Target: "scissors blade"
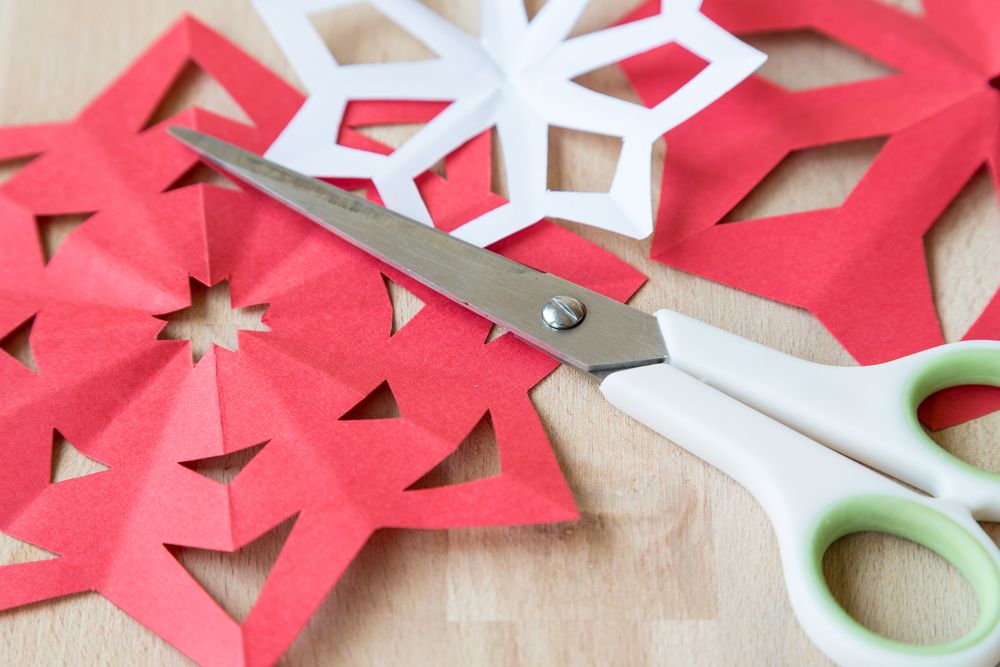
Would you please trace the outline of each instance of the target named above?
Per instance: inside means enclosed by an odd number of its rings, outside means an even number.
[[[665,361],[667,352],[654,317],[561,278],[535,270],[396,213],[316,179],[298,173],[203,133],[177,127],[169,129],[172,135],[216,165],[295,210],[335,234],[493,322],[558,359],[583,370],[597,373]],[[542,318],[542,308],[552,297],[571,296],[584,304],[587,313],[579,325],[569,329],[553,329]]]

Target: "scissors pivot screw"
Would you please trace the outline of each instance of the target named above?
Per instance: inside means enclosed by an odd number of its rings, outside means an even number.
[[[562,330],[573,328],[582,322],[586,314],[586,308],[582,302],[575,298],[567,296],[555,296],[548,300],[542,308],[542,318],[546,325],[553,329]]]

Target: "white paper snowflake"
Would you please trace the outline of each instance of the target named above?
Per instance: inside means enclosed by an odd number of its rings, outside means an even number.
[[[642,239],[652,232],[651,151],[655,139],[706,107],[758,68],[767,57],[721,29],[699,12],[701,0],[663,0],[661,12],[652,17],[576,37],[566,38],[589,0],[548,0],[529,23],[522,0],[481,0],[480,37],[471,36],[416,0],[369,0],[377,9],[426,45],[439,58],[414,62],[338,65],[310,21],[309,14],[353,4],[359,0],[254,0],[255,6],[309,91],[308,101],[267,152],[269,158],[313,176],[372,178],[386,206],[430,225],[430,217],[413,179],[471,138],[495,126],[500,139],[510,202],[459,227],[454,234],[482,246],[510,235],[546,216],[565,218]],[[572,81],[575,77],[674,41],[708,63],[707,67],[675,93],[651,109],[590,90]],[[389,156],[336,145],[346,105],[352,100],[421,100],[452,101],[449,106]],[[547,190],[548,126],[622,138],[621,151],[609,193]]]

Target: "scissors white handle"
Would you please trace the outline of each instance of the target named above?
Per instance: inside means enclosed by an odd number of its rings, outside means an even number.
[[[670,310],[656,313],[671,356],[672,365],[838,451],[908,483],[936,497],[952,500],[968,508],[978,520],[1000,521],[1000,475],[975,467],[939,447],[923,430],[916,417],[916,408],[925,397],[945,387],[972,384],[997,384],[1000,379],[1000,341],[970,341],[940,346],[884,364],[861,367],[840,367],[813,363],[785,354]]]
[[[600,388],[610,403],[733,477],[759,500],[775,527],[791,602],[805,631],[821,650],[839,664],[889,667],[918,665],[996,665],[1000,657],[1000,552],[962,504],[920,495],[840,455],[795,429],[800,429],[835,444],[833,438],[862,434],[873,428],[872,435],[837,444],[857,458],[892,462],[882,469],[904,470],[913,451],[935,451],[915,437],[918,425],[895,413],[912,412],[923,396],[949,384],[996,383],[1000,377],[1000,345],[947,347],[877,367],[844,369],[808,364],[678,314],[662,310],[657,316],[671,352],[671,364],[650,365],[610,374]],[[953,564],[970,582],[979,599],[980,617],[976,626],[960,639],[938,645],[912,645],[887,639],[860,625],[839,606],[827,587],[822,570],[822,554],[841,536],[862,530],[894,534],[926,546]],[[930,475],[942,489],[951,490],[950,476],[963,468],[939,453],[927,469],[946,468],[944,475]],[[837,420],[861,420],[860,429],[837,428]],[[981,362],[995,364],[991,371],[976,370]],[[814,417],[828,408],[834,410],[831,418]],[[796,428],[790,428],[763,413],[768,412]],[[990,349],[988,358],[976,356],[983,349]],[[938,366],[947,357],[947,372]],[[837,385],[824,394],[825,383]],[[975,354],[959,362],[967,350]]]

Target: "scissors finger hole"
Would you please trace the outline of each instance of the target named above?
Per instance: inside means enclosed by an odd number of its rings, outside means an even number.
[[[959,639],[973,628],[979,614],[979,604],[971,587],[955,567],[930,549],[910,540],[882,532],[866,531],[846,535],[836,540],[823,555],[824,577],[835,599],[851,617],[871,631],[890,639],[911,644],[939,644]],[[937,613],[941,609],[949,609],[948,615]]]
[[[1000,483],[1000,462],[984,445],[985,436],[969,438],[967,432],[958,437],[948,433],[937,438],[926,431],[918,416],[930,423],[940,420],[942,407],[949,398],[954,398],[956,391],[970,391],[969,387],[977,387],[981,390],[985,386],[1000,387],[1000,351],[995,347],[953,347],[932,355],[916,371],[909,381],[904,396],[909,405],[911,426],[926,443],[966,470],[977,473]],[[977,427],[971,427],[974,431],[982,430]]]
[[[902,652],[940,655],[959,652],[977,644],[994,632],[1000,623],[1000,567],[985,543],[989,539],[983,534],[977,534],[926,503],[891,495],[856,495],[829,508],[817,523],[811,540],[812,576],[827,614],[871,643]],[[857,621],[848,611],[851,605],[843,605],[834,594],[824,566],[824,558],[834,543],[848,535],[870,532],[884,534],[915,543],[933,552],[946,561],[964,578],[977,598],[979,612],[972,627],[958,638],[941,640],[926,638],[936,643],[916,644],[908,637],[902,641],[884,635],[882,626],[874,630]]]
[[[1000,433],[1000,412],[996,412],[953,426],[935,431],[925,428],[925,435],[942,449],[957,458],[980,470],[1000,475],[1000,450],[996,446],[994,434]]]

